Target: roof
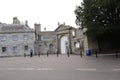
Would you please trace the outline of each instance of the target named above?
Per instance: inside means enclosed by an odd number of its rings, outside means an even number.
[[[27,26],[19,24],[0,24],[0,31],[13,31],[22,30],[26,30],[31,29],[27,27]]]
[[[55,31],[59,31],[71,29],[76,29],[74,27],[67,25],[62,24],[58,26],[56,30],[55,28]]]
[[[8,33],[6,34],[13,33],[32,33],[36,32],[32,29],[24,25],[20,24],[2,24],[4,23],[0,24],[0,34],[4,34]]]

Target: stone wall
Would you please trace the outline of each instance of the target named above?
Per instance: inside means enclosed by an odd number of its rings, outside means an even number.
[[[4,41],[0,40],[0,56],[9,56],[24,55],[24,54],[29,55],[30,53],[30,49],[33,49],[34,52],[34,43],[35,39],[34,32],[32,33],[16,33],[10,34],[4,33],[6,34],[0,34],[0,36],[4,36],[2,35],[6,36],[6,40]],[[12,37],[13,35],[17,35],[18,37],[18,38],[15,42]],[[25,35],[28,35],[29,36],[28,40],[24,40],[23,36]],[[6,52],[2,52],[2,47],[6,47]],[[28,50],[24,50],[25,45],[29,46],[28,47]],[[17,49],[15,50],[13,50],[13,46],[17,46]]]
[[[50,54],[54,53],[54,52],[56,49],[56,33],[53,31],[46,31],[44,32],[40,32],[39,35],[39,40],[36,41],[35,46],[35,53],[38,54],[47,54],[47,52],[52,53]]]

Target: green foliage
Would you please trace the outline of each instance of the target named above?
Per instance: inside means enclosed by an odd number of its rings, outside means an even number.
[[[93,37],[97,37],[111,34],[115,34],[120,35],[120,0],[83,0],[83,3],[82,1],[81,6],[77,6],[75,11],[76,17],[76,24],[81,26],[82,28],[87,27],[87,34]]]

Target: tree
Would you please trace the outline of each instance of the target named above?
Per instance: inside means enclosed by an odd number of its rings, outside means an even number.
[[[77,6],[75,11],[76,17],[76,23],[77,25],[81,25],[82,29],[83,27],[87,27],[89,34],[91,33],[94,36],[98,35],[96,36],[106,33],[111,33],[115,32],[120,33],[120,26],[119,28],[120,22],[120,1],[118,0],[83,0],[83,3],[82,1],[81,6]]]
[[[120,0],[83,0],[83,3],[82,1],[81,6],[77,6],[75,11],[76,17],[76,24],[81,26],[82,28],[86,27],[87,29],[87,35],[91,36],[92,38],[96,38],[100,40],[104,39],[105,42],[105,39],[108,40],[112,38],[112,41],[109,41],[113,43],[115,41],[120,41],[120,39],[117,38],[120,36]]]

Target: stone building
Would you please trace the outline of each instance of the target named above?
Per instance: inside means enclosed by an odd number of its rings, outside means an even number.
[[[34,52],[34,47],[35,35],[34,33],[35,31],[29,27],[27,23],[24,25],[20,24],[20,21],[16,18],[18,17],[14,17],[13,20],[13,24],[9,24],[1,23],[0,26],[0,56],[15,56],[26,55],[24,54],[29,55],[30,53],[30,49],[33,49]]]
[[[81,29],[70,26],[65,24],[66,23],[60,24],[58,22],[58,27],[53,31],[41,31],[41,24],[39,23],[40,24],[35,23],[34,26],[35,30],[31,29],[28,25],[28,21],[25,21],[25,24],[21,24],[18,18],[16,17],[14,17],[13,20],[13,24],[10,24],[0,23],[0,56],[8,56],[25,55],[29,55],[30,53],[30,49],[33,49],[35,55],[36,54],[46,54],[48,53],[53,54],[57,53],[62,54],[82,54],[86,55],[86,52],[87,50],[98,49],[97,41],[90,38],[86,36],[85,31],[84,29]]]
[[[57,47],[58,53],[63,54],[68,54],[66,53],[73,54],[81,54],[79,53],[84,54],[85,49],[84,51],[85,48],[82,47],[86,47],[84,45],[84,38],[83,31],[81,29],[72,27],[73,26],[65,25],[65,23],[63,24],[59,24],[57,29],[54,31],[56,31],[57,41],[56,39],[57,43]]]
[[[41,27],[40,24],[35,24],[35,27],[34,25],[35,29],[36,33],[35,31],[36,36],[35,47],[35,54],[47,54],[47,52],[52,54],[52,52],[53,54],[56,49],[56,32],[54,31],[41,31]]]
[[[66,26],[64,22],[63,24],[58,24],[58,27],[54,30],[56,31],[41,31],[41,26],[38,24],[35,25],[35,31],[36,29],[35,33],[36,35],[35,50],[36,52],[34,53],[39,54],[39,53],[42,54],[46,54],[47,52],[54,53],[65,54],[69,53],[70,54],[80,54],[80,53],[84,54],[86,49],[87,49],[87,44],[84,43],[85,36],[83,35],[83,31],[81,29],[75,28],[71,26],[67,25]]]

